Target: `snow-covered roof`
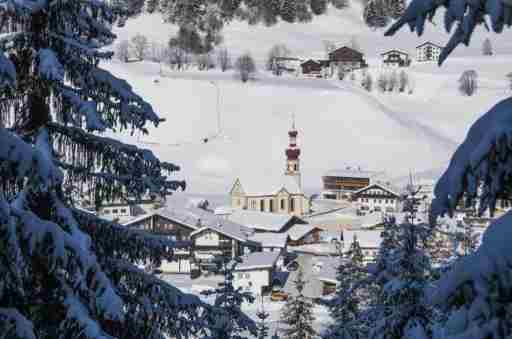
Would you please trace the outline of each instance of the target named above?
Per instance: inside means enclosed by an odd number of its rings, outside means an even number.
[[[281,214],[262,212],[258,211],[248,210],[235,209],[232,214],[228,215],[228,219],[239,224],[255,229],[275,232],[279,232],[288,222],[295,217],[285,214]]]
[[[254,252],[241,257],[242,263],[240,263],[236,266],[235,271],[244,270],[271,268],[275,265],[280,255],[279,252],[274,251],[272,252]]]
[[[202,232],[207,229],[217,232],[231,238],[235,239],[239,241],[244,242],[250,241],[249,238],[254,232],[254,230],[229,220],[218,217],[211,213],[205,211],[203,214],[201,214],[200,228],[190,235],[193,236]]]
[[[312,260],[312,268],[315,278],[321,281],[325,281],[333,283],[337,282],[336,276],[337,274],[337,268],[339,264],[339,257],[332,257],[324,256],[322,257],[314,257]]]
[[[278,248],[286,248],[288,237],[288,233],[255,233],[248,239],[255,242],[260,243],[263,248],[271,248],[269,247]]]
[[[323,175],[326,177],[338,177],[361,178],[366,178],[370,179],[380,174],[379,172],[371,171],[367,171],[361,170],[357,168],[347,168],[345,169],[334,169],[330,170]]]
[[[229,205],[221,205],[223,206],[219,206],[214,209],[214,214],[217,215],[228,215],[232,213],[234,209],[234,208]]]
[[[383,231],[377,230],[343,230],[343,247],[344,251],[348,251],[352,244],[355,236],[356,236],[361,248],[365,249],[378,249],[382,241],[381,232]]]
[[[291,194],[303,194],[303,191],[297,181],[297,179],[291,176],[282,174],[283,175],[275,177],[269,176],[255,176],[239,178],[240,184],[246,196],[261,196],[274,195],[284,189]]]
[[[366,229],[381,225],[384,221],[384,217],[382,213],[380,213],[374,212],[376,213],[372,213],[366,214],[366,215],[359,218],[359,223],[358,223],[360,228]]]
[[[443,49],[441,48],[445,48],[441,46],[431,42],[432,41],[427,41],[417,46],[416,47],[416,48],[420,48],[426,45],[430,45]]]
[[[308,224],[295,224],[285,233],[289,235],[289,236],[292,241],[296,241],[299,240],[314,230],[315,228]]]
[[[382,184],[378,183],[374,183],[365,187],[354,192],[354,195],[357,195],[367,190],[374,188],[379,188],[392,194],[398,197],[399,195],[398,191],[395,191],[392,187]]]
[[[407,52],[396,49],[392,49],[390,50],[389,50],[385,52],[381,53],[381,56],[389,54],[394,52],[405,55],[409,55],[409,53],[407,53]]]

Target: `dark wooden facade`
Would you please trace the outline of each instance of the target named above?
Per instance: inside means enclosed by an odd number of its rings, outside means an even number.
[[[153,215],[129,225],[133,228],[143,229],[159,235],[165,235],[170,236],[174,239],[178,241],[186,241],[190,240],[190,234],[196,230],[191,227],[165,217],[158,215]]]
[[[320,74],[322,70],[322,65],[321,63],[310,59],[310,60],[307,61],[301,64],[302,72],[304,74]]]
[[[370,178],[347,177],[335,176],[324,176],[323,179],[324,189],[327,190],[355,191],[362,189],[366,187],[370,184]]]
[[[367,67],[366,62],[364,58],[364,54],[349,47],[345,46],[332,51],[329,55],[329,60],[331,64],[334,63],[339,65],[343,65],[352,66],[360,68]]]
[[[411,61],[409,55],[407,53],[396,50],[392,50],[381,54],[382,58],[383,56],[383,61],[384,65],[395,65],[399,67],[406,67],[410,66]]]

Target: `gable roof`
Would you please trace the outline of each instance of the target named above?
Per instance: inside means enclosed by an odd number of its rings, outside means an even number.
[[[321,63],[312,59],[310,59],[306,61],[302,63],[301,62],[301,66],[314,63],[314,64],[319,65],[321,65]]]
[[[245,270],[257,269],[264,268],[272,268],[276,263],[280,255],[280,252],[254,252],[241,257],[242,262],[235,267],[234,271]]]
[[[382,56],[389,54],[394,52],[399,54],[406,55],[407,55],[408,57],[409,53],[402,51],[401,51],[397,49],[393,49],[389,50],[380,54]]]
[[[260,243],[262,248],[267,248],[271,247],[276,248],[286,248],[287,242],[289,237],[287,233],[268,233],[254,233],[249,239],[252,241]]]
[[[308,224],[295,224],[286,232],[292,241],[297,241],[301,239],[308,234],[312,232],[317,228],[312,226]]]
[[[259,177],[255,176],[248,178],[237,178],[230,193],[238,181],[245,195],[250,196],[263,196],[274,195],[283,189],[292,194],[304,194],[297,181],[294,177],[282,174],[280,177]]]
[[[353,194],[356,196],[370,189],[377,188],[379,188],[397,197],[400,195],[391,188],[378,183],[374,183],[365,187],[354,192]]]
[[[267,231],[278,232],[282,230],[290,221],[296,217],[286,214],[270,213],[250,210],[246,210],[236,209],[227,218],[232,221],[250,228],[255,229]]]
[[[358,55],[363,56],[364,54],[354,49],[347,46],[342,46],[330,52],[329,55],[333,54],[342,50],[348,50],[353,53]]]
[[[248,242],[250,237],[254,232],[254,230],[232,221],[217,216],[212,213],[198,209],[196,209],[200,211],[194,211],[199,218],[199,226],[197,230],[190,235],[193,236],[202,232],[208,229],[217,232],[226,236],[230,238],[235,239],[242,242]]]
[[[429,41],[427,41],[423,43],[417,46],[416,45],[416,49],[420,48],[426,45],[431,45],[442,49],[445,48],[441,46],[436,44]]]

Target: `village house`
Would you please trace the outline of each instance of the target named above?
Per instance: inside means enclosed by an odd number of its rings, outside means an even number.
[[[437,61],[439,60],[439,57],[443,48],[443,47],[433,43],[429,41],[427,41],[422,44],[417,46],[416,49],[416,59],[418,62]]]
[[[381,53],[381,54],[383,65],[386,67],[406,67],[410,66],[411,62],[411,60],[408,53],[398,50],[394,49]]]
[[[376,172],[364,171],[359,168],[354,168],[348,167],[345,169],[337,169],[328,171],[322,178],[323,184],[322,198],[344,201],[351,201],[353,193],[370,185],[371,179],[375,178],[380,174]]]
[[[300,163],[300,157],[301,151],[297,144],[297,138],[298,132],[293,124],[292,130],[289,131],[289,147],[285,150],[286,158],[286,166],[284,174],[275,179],[270,177],[261,178],[261,180],[255,180],[255,178],[237,178],[234,183],[230,191],[231,203],[231,207],[235,209],[245,209],[273,213],[301,216],[308,213],[309,209],[309,200],[302,189]]]
[[[287,245],[295,246],[319,242],[320,238],[320,234],[321,230],[308,224],[306,221],[298,217],[291,215],[286,215],[247,210],[235,210],[227,218],[231,221],[252,229],[257,233],[282,234],[286,234],[287,238]],[[270,247],[263,244],[261,245],[265,247]]]
[[[162,206],[161,202],[155,197],[149,196],[139,199],[117,199],[113,201],[104,202],[98,207],[94,206],[88,199],[84,198],[81,199],[81,207],[94,213],[99,217],[103,219],[120,223],[123,223],[138,216],[142,215],[159,208]]]
[[[216,265],[215,260],[220,257],[229,258],[233,258],[241,256],[250,252],[260,250],[260,244],[250,239],[255,231],[227,220],[217,221],[214,223],[209,223],[201,227],[190,235],[193,243],[193,250],[194,262],[202,269]]]
[[[251,292],[254,296],[258,296],[270,291],[274,280],[274,275],[280,254],[277,252],[253,252],[241,257],[242,262],[235,266],[234,272],[233,287],[236,289],[240,288],[245,292]]]
[[[364,54],[356,50],[346,46],[343,46],[333,51],[328,54],[328,58],[329,66],[331,70],[331,75],[336,73],[340,68],[346,71],[352,71],[354,70],[368,67],[368,66],[364,58]]]
[[[393,213],[398,211],[398,204],[400,196],[396,191],[382,184],[375,183],[354,192],[352,198],[356,203],[359,211],[363,213],[372,212],[380,212]]]

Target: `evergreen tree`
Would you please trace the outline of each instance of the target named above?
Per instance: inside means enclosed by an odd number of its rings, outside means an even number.
[[[139,197],[149,192],[164,196],[185,185],[167,177],[180,168],[172,164],[160,162],[150,151],[138,148],[104,136],[102,132],[126,131],[147,133],[147,124],[157,125],[162,121],[147,102],[134,93],[130,85],[100,67],[101,60],[112,57],[112,53],[105,50],[116,38],[110,30],[121,12],[100,1],[23,1],[9,2],[0,13],[3,29],[12,31],[3,37],[0,56],[0,89],[2,111],[0,129],[1,188],[0,198],[0,334],[6,338],[161,338],[165,334],[172,337],[190,337],[200,328],[208,330],[209,323],[200,316],[213,308],[138,269],[134,264],[149,261],[156,263],[162,258],[170,258],[175,244],[165,239],[103,221],[88,213],[76,208],[75,196],[84,196],[99,207],[103,202],[129,197]]]
[[[367,26],[376,29],[386,27],[389,21],[389,18],[386,12],[386,6],[383,0],[368,0],[365,4],[363,15],[364,20]]]
[[[398,19],[404,14],[406,6],[406,1],[404,0],[385,0],[385,7],[386,13],[390,18],[395,20]]]
[[[295,286],[298,294],[289,298],[284,307],[281,316],[282,322],[288,326],[283,330],[284,334],[284,339],[311,339],[316,337],[316,332],[313,327],[313,323],[314,319],[313,314],[313,303],[304,296],[303,291],[306,283],[304,279],[302,270],[299,270],[297,277],[294,281]]]
[[[264,310],[263,305],[263,295],[261,303],[262,307],[256,314],[256,315],[260,321],[258,322],[257,327],[257,339],[267,339],[269,334],[269,328],[266,321],[269,316],[269,313]]]
[[[407,338],[426,338],[430,331],[429,327],[433,316],[432,308],[426,304],[423,295],[425,289],[429,284],[431,277],[431,262],[425,251],[426,245],[431,236],[431,229],[426,225],[415,223],[417,209],[419,205],[419,200],[414,192],[410,192],[405,200],[404,207],[406,217],[403,223],[399,224],[392,218],[387,220],[380,251],[375,272],[376,281],[380,288],[380,293],[377,300],[371,308],[372,318],[376,320],[370,330],[368,338],[390,339]]]
[[[337,274],[336,278],[337,282],[336,295],[329,306],[333,323],[323,337],[331,339],[356,339],[362,337],[362,325],[359,318],[360,311],[361,298],[366,296],[361,292],[362,282],[365,276],[363,265],[364,256],[356,236],[354,239],[349,250],[344,254],[339,254],[340,262],[337,270]]]
[[[239,259],[233,260],[227,257],[222,257],[218,259],[224,279],[222,286],[215,289],[203,291],[202,294],[206,296],[215,296],[214,304],[217,311],[206,314],[209,323],[213,324],[210,328],[203,331],[202,339],[243,339],[247,338],[243,334],[247,332],[254,336],[258,335],[258,330],[255,323],[245,314],[241,311],[241,307],[244,302],[254,303],[254,296],[249,292],[242,292],[241,288],[235,289],[233,285],[234,276],[233,272],[240,260]]]

